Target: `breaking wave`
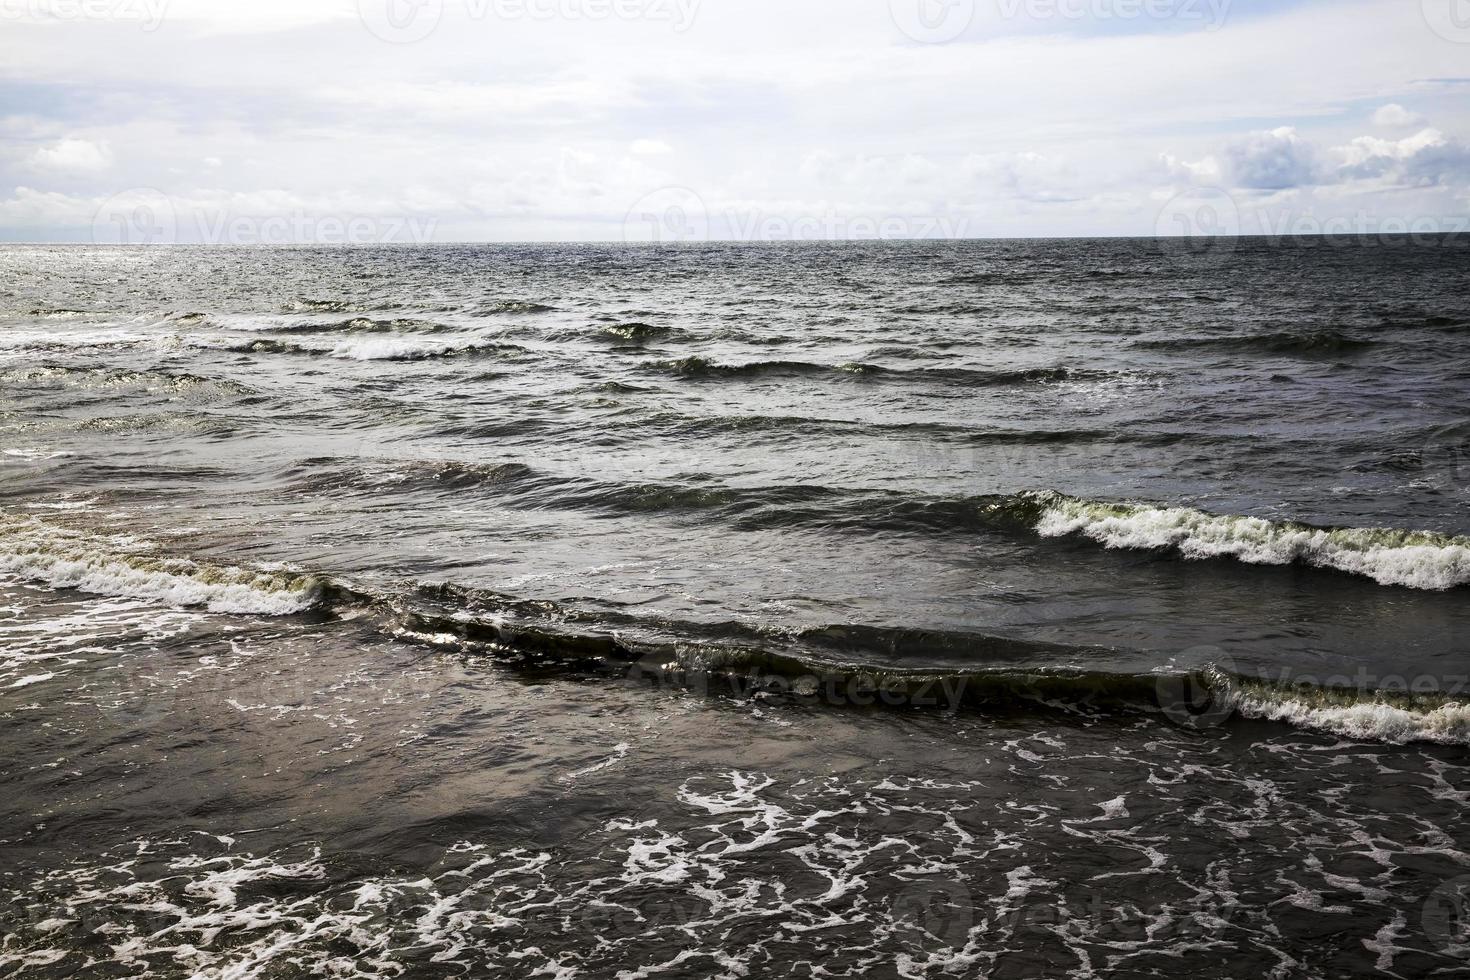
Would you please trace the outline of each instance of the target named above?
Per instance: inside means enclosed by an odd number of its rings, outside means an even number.
[[[1040,642],[1013,636],[851,624],[789,629],[732,622],[695,622],[603,609],[593,610],[444,583],[371,591],[323,575],[222,566],[158,554],[153,546],[134,538],[90,533],[24,516],[0,513],[0,573],[52,587],[231,614],[285,616],[315,610],[363,617],[397,640],[484,655],[540,670],[552,667],[615,681],[719,696],[812,699],[835,706],[969,707],[982,710],[1161,713],[1184,726],[1218,725],[1234,714],[1369,740],[1470,744],[1470,704],[1449,695],[1292,685],[1242,676],[1211,666],[1185,672],[1140,666],[1158,659],[1146,651]],[[1184,698],[1178,692],[1190,685],[1209,696]]]
[[[1112,548],[1173,550],[1188,559],[1231,558],[1251,564],[1270,565],[1303,564],[1367,577],[1381,584],[1442,591],[1470,582],[1470,538],[1387,528],[1325,528],[1297,522],[1275,522],[1255,517],[1210,514],[1193,508],[1095,502],[1053,494],[1035,494],[1030,496],[1042,509],[1036,530],[1046,538],[1077,534]]]
[[[1259,684],[1238,681],[1230,683],[1227,695],[1242,717],[1285,723],[1301,728],[1323,731],[1356,739],[1401,744],[1411,742],[1431,742],[1443,744],[1470,744],[1470,700],[1436,696],[1411,697],[1390,692],[1363,693],[1315,689],[1274,690]]]
[[[470,358],[523,353],[525,349],[516,345],[494,342],[466,341],[462,343],[451,341],[430,341],[399,337],[371,337],[341,341],[323,346],[295,343],[271,339],[253,340],[231,340],[201,344],[235,353],[314,356],[363,361],[414,361],[438,359]]]
[[[739,527],[889,530],[900,533],[950,533],[965,529],[1027,529],[1049,539],[1076,535],[1113,549],[1170,550],[1187,559],[1229,558],[1256,565],[1304,565],[1366,577],[1380,584],[1441,592],[1470,582],[1470,538],[1390,528],[1331,528],[1245,516],[1211,514],[1194,508],[1092,501],[1048,491],[965,497],[829,487],[815,484],[739,488],[716,483],[618,483],[535,471],[521,464],[478,464],[447,460],[380,460],[367,467],[353,460],[307,460],[292,474],[296,493],[429,486],[453,489],[486,488],[519,506],[627,513],[699,511]]]
[[[220,613],[284,615],[306,611],[324,600],[324,584],[315,577],[286,572],[268,572],[203,564],[188,559],[159,556],[149,545],[129,538],[97,535],[52,525],[29,517],[0,513],[0,571],[26,581],[102,595],[144,599],[182,607],[197,607]]]

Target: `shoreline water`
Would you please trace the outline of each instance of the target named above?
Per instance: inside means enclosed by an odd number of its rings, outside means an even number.
[[[1094,241],[1062,248],[1015,242],[626,249],[597,246],[172,250],[0,248],[0,567],[0,810],[1,974],[20,977],[855,976],[1336,977],[1452,974],[1470,949],[1456,905],[1470,889],[1467,793],[1470,484],[1461,477],[1470,271],[1453,247],[1397,251],[1237,242],[1228,276],[1146,242]]]

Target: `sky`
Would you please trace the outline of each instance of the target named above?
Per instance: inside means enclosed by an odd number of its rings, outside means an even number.
[[[1017,237],[1122,235],[1470,232],[1470,0],[0,0],[0,240],[257,244],[458,241]]]

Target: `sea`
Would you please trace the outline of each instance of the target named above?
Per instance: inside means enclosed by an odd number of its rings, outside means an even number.
[[[0,977],[279,978],[1221,978],[1470,977],[1470,240],[1456,236],[1305,238],[264,247],[0,246]]]

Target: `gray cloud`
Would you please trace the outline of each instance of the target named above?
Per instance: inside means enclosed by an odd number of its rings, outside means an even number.
[[[1279,190],[1310,185],[1317,182],[1314,148],[1291,127],[1282,127],[1268,132],[1256,133],[1227,147],[1224,154],[1234,186],[1248,189]]]

